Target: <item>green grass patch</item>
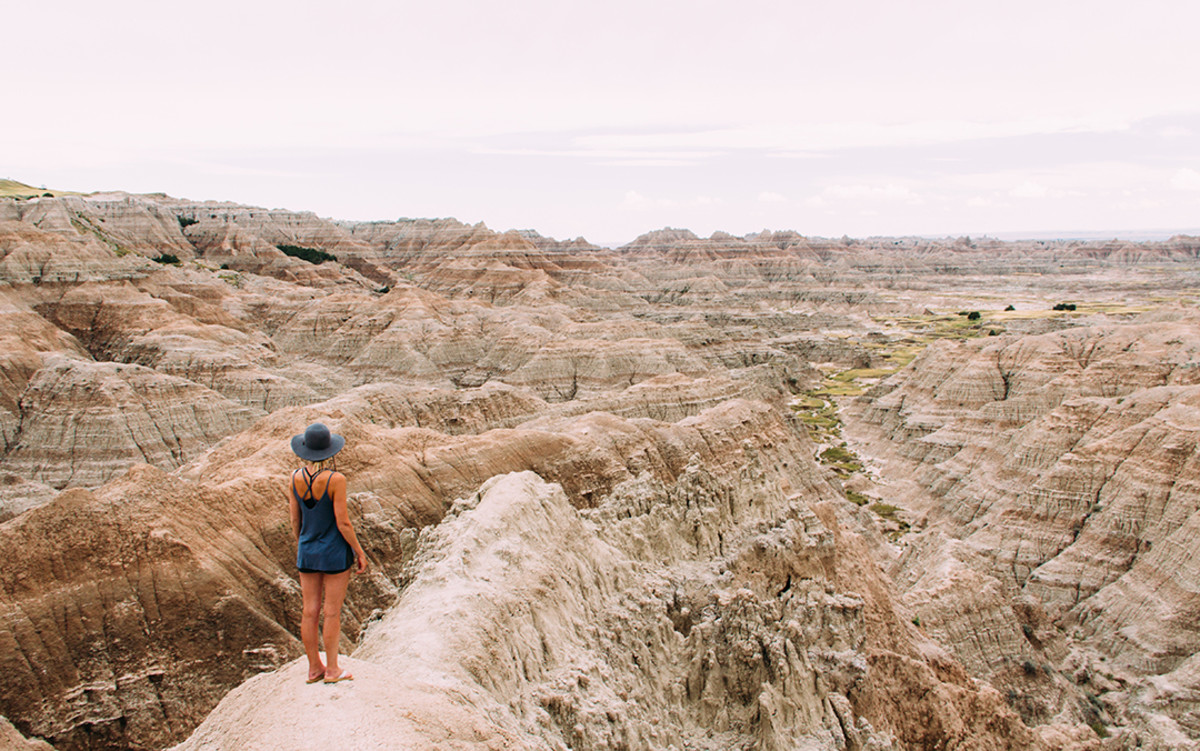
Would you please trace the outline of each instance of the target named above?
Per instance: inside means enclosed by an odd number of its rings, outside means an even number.
[[[828,448],[821,452],[820,456],[823,461],[828,462],[842,462],[857,461],[857,457],[854,453],[843,447],[838,446],[834,446]]]
[[[839,383],[835,382],[831,383],[827,381],[825,386],[808,393],[818,396],[832,397],[845,396],[856,396],[862,394],[865,389],[863,386],[853,383]]]
[[[881,502],[877,502],[870,505],[869,509],[884,519],[894,521],[898,521],[896,514],[901,509],[893,505]]]
[[[1099,313],[1111,315],[1133,315],[1147,312],[1154,309],[1153,306],[1145,305],[1129,305],[1121,303],[1081,303],[1076,306],[1076,313],[1094,314]]]
[[[896,370],[903,368],[913,361],[919,353],[924,347],[922,346],[906,346],[889,353],[883,355],[884,358],[896,365]]]
[[[846,477],[862,470],[863,466],[857,455],[847,449],[843,446],[831,446],[822,451],[818,456],[820,463],[831,468],[839,476]]]
[[[831,380],[846,383],[851,382],[860,378],[879,378],[884,377],[893,373],[896,369],[884,368],[859,368],[843,371],[831,376]]]
[[[798,398],[793,404],[793,408],[800,410],[819,410],[828,406],[826,400],[806,394]]]
[[[834,416],[823,411],[816,413],[802,413],[798,414],[798,419],[804,424],[810,427],[826,431],[833,431],[840,426],[839,420]]]
[[[0,179],[0,198],[16,198],[21,199],[46,196],[55,197],[66,195],[81,195],[76,192],[54,190],[39,188],[8,179]]]
[[[848,500],[861,507],[870,503],[871,499],[867,496],[859,492],[851,490],[846,490],[845,494]]]

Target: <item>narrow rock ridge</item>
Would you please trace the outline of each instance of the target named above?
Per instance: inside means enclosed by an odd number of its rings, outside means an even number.
[[[179,749],[212,748],[278,749],[336,744],[351,736],[357,748],[391,748],[398,742],[454,748],[821,748],[892,748],[896,731],[912,744],[931,731],[969,746],[980,709],[999,712],[988,721],[1020,725],[995,693],[979,692],[941,656],[928,661],[944,672],[940,679],[909,643],[906,655],[884,651],[865,661],[858,655],[880,624],[869,624],[871,607],[857,594],[837,593],[837,576],[857,567],[838,563],[839,547],[820,516],[836,525],[831,506],[819,513],[776,492],[764,498],[737,485],[722,488],[695,462],[675,490],[690,506],[686,512],[668,499],[661,510],[677,518],[638,514],[664,532],[681,522],[662,543],[678,565],[649,570],[604,538],[627,541],[646,538],[615,533],[573,509],[562,490],[529,472],[495,477],[451,509],[449,518],[422,534],[410,566],[411,578],[393,609],[369,628],[349,663],[356,680],[333,688],[303,686],[301,661],[254,679],[230,694]],[[946,702],[917,702],[934,728],[908,722],[880,731],[854,705],[899,710],[900,698],[872,684],[878,672],[892,673],[896,668],[927,671],[925,692],[940,689]],[[1038,738],[1026,730],[1008,747],[1039,748]],[[298,707],[315,723],[295,724]],[[699,536],[684,531],[696,523],[706,530]],[[732,540],[716,542],[723,532],[734,532]],[[893,636],[911,636],[892,623]]]

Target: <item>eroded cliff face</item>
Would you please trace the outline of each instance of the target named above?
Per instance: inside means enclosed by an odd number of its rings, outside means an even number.
[[[1131,726],[1128,741],[1179,747],[1197,725],[1190,701],[1167,702],[1166,695],[1188,696],[1188,661],[1197,650],[1195,557],[1197,513],[1200,503],[1200,318],[1183,313],[1145,323],[1094,325],[1037,336],[939,345],[858,401],[855,438],[888,463],[887,476],[910,476],[914,482],[892,488],[893,499],[909,508],[922,531],[910,538],[893,568],[895,580],[924,626],[971,668],[1017,694],[1017,705],[1029,720],[1068,715],[1095,723],[1099,714]],[[1154,702],[1129,702],[1151,692]]]
[[[311,214],[151,196],[103,195],[0,201],[0,554],[15,562],[0,569],[1,711],[23,735],[71,748],[159,748],[182,741],[217,707],[187,747],[295,748],[295,707],[323,717],[352,697],[362,710],[353,729],[363,748],[386,737],[466,748],[1098,748],[1180,746],[1200,734],[1188,697],[1197,683],[1189,537],[1196,497],[1197,319],[1176,307],[1197,279],[1195,239],[1153,244],[998,244],[991,240],[826,240],[785,232],[703,238],[676,229],[651,233],[618,250],[444,220],[336,223]],[[299,595],[284,500],[290,436],[317,419],[346,436],[352,513],[375,566],[351,586],[343,631],[361,680],[335,687],[297,685]],[[921,349],[915,362],[840,416],[833,407],[856,379],[882,377]],[[982,298],[993,301],[969,329],[952,314]],[[1077,298],[1089,311],[1050,313],[1050,302]],[[862,491],[897,504],[907,533],[887,505],[862,505]],[[854,468],[854,447],[876,476]]]

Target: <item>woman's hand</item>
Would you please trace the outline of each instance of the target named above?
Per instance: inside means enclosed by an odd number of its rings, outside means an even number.
[[[367,570],[368,566],[368,561],[364,553],[361,549],[356,552],[356,573],[361,574]]]

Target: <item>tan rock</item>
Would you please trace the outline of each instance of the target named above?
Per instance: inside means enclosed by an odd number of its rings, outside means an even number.
[[[243,429],[262,413],[232,402],[212,391],[184,379],[164,375],[144,367],[49,356],[46,366],[35,374],[21,398],[22,422],[3,463],[9,472],[57,488],[98,485],[133,464],[145,462],[170,470],[193,459],[219,439]]]

